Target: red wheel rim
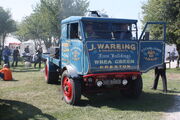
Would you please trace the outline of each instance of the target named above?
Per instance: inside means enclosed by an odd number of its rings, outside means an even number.
[[[62,88],[64,95],[67,99],[67,100],[71,100],[72,98],[72,92],[73,94],[72,87],[72,83],[71,83],[69,78],[65,76],[63,79],[62,86]]]
[[[48,67],[46,63],[45,70],[45,77],[47,81],[48,75]]]

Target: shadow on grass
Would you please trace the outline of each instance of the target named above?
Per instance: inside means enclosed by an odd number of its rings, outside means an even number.
[[[41,70],[32,70],[28,69],[26,70],[13,70],[13,72],[37,72]]]
[[[27,68],[23,67],[21,68],[13,68],[12,71],[15,72],[36,72],[42,70],[39,68],[35,68],[37,69],[33,68]]]
[[[26,67],[22,64],[21,64],[19,65],[17,66],[19,67],[11,67],[11,70],[14,72],[35,72],[39,71],[45,67],[37,68],[39,67],[35,68],[31,66],[32,67]]]
[[[90,100],[82,100],[80,104],[80,106],[88,106],[101,107],[105,106],[116,109],[123,110],[127,110],[142,111],[144,112],[149,111],[162,112],[166,112],[172,105],[173,107],[174,101],[174,96],[176,95],[172,95],[160,93],[145,93],[143,92],[141,96],[137,99],[129,99],[119,95],[121,93],[111,93],[103,95],[95,96],[90,96],[92,97],[88,99]],[[176,110],[175,112],[177,112]]]
[[[10,100],[4,100],[0,99],[0,111],[1,109],[0,115],[0,119],[3,120],[24,120],[33,119],[35,120],[40,119],[53,120],[57,120],[57,119],[50,115],[42,113],[42,111],[38,108],[32,105],[22,102]]]
[[[18,82],[19,80],[14,79],[12,80],[5,80],[7,81],[3,80],[6,82]]]
[[[180,93],[180,91],[168,90],[169,93]]]

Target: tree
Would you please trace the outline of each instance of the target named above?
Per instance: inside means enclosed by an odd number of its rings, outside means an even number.
[[[143,21],[142,19],[143,24],[148,21],[163,21],[167,22],[167,43],[170,44],[174,44],[176,45],[179,56],[178,62],[180,59],[180,4],[179,0],[148,0],[142,7],[143,13],[142,11],[143,17]]]
[[[36,41],[41,41],[43,40],[47,48],[49,48],[54,42],[57,43],[60,37],[60,24],[61,20],[66,18],[70,16],[79,16],[84,15],[87,11],[88,5],[89,7],[89,2],[86,1],[88,0],[41,0],[39,4],[35,7],[34,12],[30,16],[26,17],[24,21],[19,25],[17,35],[18,37],[25,40],[32,39]]]
[[[1,47],[1,42],[4,49],[4,45],[5,39],[7,35],[8,34],[13,32],[16,31],[16,23],[15,22],[11,17],[10,11],[8,11],[4,10],[1,6],[0,9],[0,37],[2,37],[2,42],[1,40],[0,45]]]
[[[42,42],[42,40],[46,41],[49,35],[49,29],[51,29],[47,27],[48,22],[46,22],[46,19],[41,18],[44,17],[38,14],[34,13],[30,15],[31,16],[26,17],[24,21],[19,25],[18,26],[18,32],[17,30],[16,34],[21,41],[25,40],[23,41],[30,40],[30,39],[35,41],[34,42],[37,49],[37,46],[41,46]]]

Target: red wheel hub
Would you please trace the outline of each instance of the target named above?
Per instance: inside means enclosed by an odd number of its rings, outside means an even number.
[[[72,98],[72,83],[71,83],[69,78],[68,77],[64,77],[63,80],[62,85],[62,89],[65,97],[69,100],[73,99]]]

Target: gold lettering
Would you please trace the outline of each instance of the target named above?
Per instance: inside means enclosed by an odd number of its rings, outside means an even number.
[[[100,65],[100,69],[103,69],[105,67],[101,66]]]
[[[129,49],[131,49],[130,44],[125,44],[125,49],[131,50]],[[131,46],[132,46],[132,45],[131,44]]]
[[[135,44],[132,44],[131,46],[131,50],[136,50]]]
[[[136,50],[136,45],[134,44],[97,44],[97,47],[99,51],[101,50],[105,51],[120,50]],[[90,50],[92,50],[96,49],[94,46],[93,44]]]
[[[105,68],[106,69],[108,69],[110,67],[106,65]]]
[[[116,45],[115,44],[111,44],[111,49],[116,49]]]
[[[125,48],[125,45],[123,44],[122,43],[121,47],[124,51]]]
[[[97,44],[98,48],[99,49],[103,49],[104,48],[104,44]]]
[[[104,48],[105,49],[110,49],[109,45],[107,43]]]
[[[135,63],[135,61],[134,60],[130,60],[130,63]]]
[[[119,67],[116,65],[113,67],[117,69]]]
[[[62,43],[62,46],[65,47],[69,47],[69,44],[67,43]]]
[[[114,68],[111,64],[110,66],[110,69]]]
[[[130,68],[132,66],[128,65],[127,64],[127,68]]]

